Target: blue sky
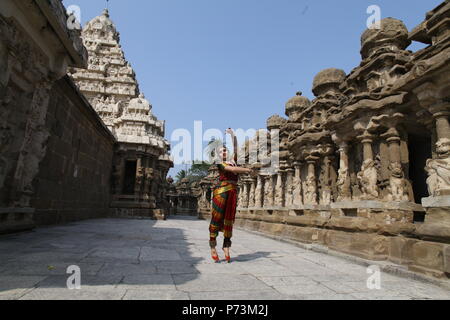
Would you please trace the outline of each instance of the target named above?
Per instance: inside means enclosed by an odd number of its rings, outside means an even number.
[[[426,12],[437,6],[442,0],[341,0],[176,0],[111,0],[109,4],[110,14],[121,35],[121,43],[126,56],[136,71],[141,90],[153,104],[153,112],[159,119],[166,120],[166,136],[169,140],[174,129],[183,128],[193,131],[194,121],[202,120],[204,129],[215,128],[223,130],[228,127],[248,129],[266,128],[266,119],[275,114],[284,115],[284,104],[299,90],[312,99],[311,87],[314,76],[323,69],[333,67],[344,69],[348,73],[360,63],[360,36],[366,28],[366,22],[369,16],[366,12],[368,5],[379,5],[383,17],[393,17],[403,20],[410,30],[424,20]],[[100,14],[106,6],[106,0],[64,0],[65,5],[78,5],[81,9],[83,25],[89,20]],[[414,51],[424,46],[415,43],[409,48]],[[171,172],[172,176],[181,167],[177,167]]]

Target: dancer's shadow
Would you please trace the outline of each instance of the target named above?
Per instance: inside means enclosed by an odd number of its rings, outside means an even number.
[[[237,256],[233,258],[233,261],[240,262],[251,261],[259,259],[266,258],[272,253],[270,252],[257,252],[249,254],[244,254]]]

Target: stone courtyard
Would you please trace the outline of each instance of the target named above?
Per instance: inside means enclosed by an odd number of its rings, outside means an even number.
[[[58,300],[90,300],[94,299],[111,300],[211,300],[282,300],[335,299],[341,300],[382,299],[408,300],[415,299],[450,299],[450,290],[417,279],[381,273],[381,290],[371,290],[367,288],[368,273],[366,267],[341,257],[319,253],[291,244],[241,230],[236,230],[232,249],[233,263],[214,264],[209,256],[209,248],[207,238],[208,222],[189,217],[178,217],[164,221],[108,219],[92,220],[36,229],[35,231],[5,236],[0,243],[0,300],[27,300],[53,299]],[[70,274],[65,273],[71,264],[81,268],[81,290],[68,290],[66,284]]]

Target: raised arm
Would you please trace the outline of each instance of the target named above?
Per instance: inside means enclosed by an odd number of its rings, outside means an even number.
[[[233,159],[236,163],[238,160],[238,142],[237,138],[234,133],[234,131],[230,128],[228,129],[227,129],[226,133],[230,134],[233,142]]]

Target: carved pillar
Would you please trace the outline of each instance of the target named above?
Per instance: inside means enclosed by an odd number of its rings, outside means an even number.
[[[450,125],[449,121],[450,111],[446,110],[439,110],[439,106],[431,109],[432,111],[436,110],[433,115],[436,122],[436,129],[437,139],[438,141],[442,139],[450,139]]]
[[[349,151],[348,143],[344,141],[341,141],[338,146],[340,147],[338,151],[340,156],[340,161],[338,175],[337,190],[338,188],[338,197],[337,201],[352,201],[351,188],[351,182],[349,170],[349,166],[348,149]]]
[[[373,135],[372,135],[367,132],[366,131],[363,135],[358,137],[363,145],[363,157],[364,161],[369,160],[373,160],[374,158],[372,146],[373,140]]]
[[[265,176],[264,195],[264,208],[273,207],[274,203],[274,195],[273,176],[269,174]]]
[[[329,156],[325,155],[323,159],[322,168],[322,174],[320,184],[321,182],[320,203],[322,205],[330,205],[332,201],[331,179],[331,161]]]
[[[375,164],[372,146],[373,140],[373,136],[366,131],[364,134],[358,137],[363,145],[363,162],[361,170],[358,174],[358,178],[362,194],[362,200],[373,200],[379,198],[378,185],[377,187],[378,175],[377,170]]]
[[[302,187],[301,170],[301,166],[298,162],[294,164],[295,171],[295,175],[293,179],[293,190],[292,197],[293,205],[296,206],[301,206],[303,203]]]
[[[263,179],[261,175],[259,174],[258,173],[256,186],[255,193],[255,207],[258,208],[262,208],[263,206],[263,189],[264,191],[263,183]]]
[[[244,180],[243,183],[243,189],[244,191],[243,196],[243,200],[242,207],[244,208],[248,208],[249,206],[249,200],[250,186],[248,181],[246,180]]]
[[[310,205],[317,205],[317,185],[315,172],[315,168],[316,162],[319,158],[312,156],[310,156],[306,158],[308,167],[308,173],[307,178],[305,183],[304,194],[304,203]]]
[[[430,107],[430,111],[433,115],[436,125],[436,137],[437,141],[436,146],[435,159],[428,160],[426,169],[429,175],[427,182],[431,197],[450,196],[450,126],[449,122],[450,110],[450,104],[446,102],[444,103],[437,104]]]
[[[141,156],[138,156],[136,168],[136,174],[135,193],[136,201],[139,201],[141,191],[141,187],[143,182],[144,176],[144,169],[142,166],[142,160]]]
[[[238,184],[238,192],[237,207],[239,208],[243,208],[243,183],[241,180]]]
[[[283,178],[283,172],[279,170],[277,176],[276,184],[275,189],[275,206],[279,207],[283,207],[284,205],[284,197]]]
[[[255,207],[255,197],[256,183],[256,179],[251,179],[250,186],[249,203],[248,207],[253,208]]]
[[[49,94],[53,83],[45,80],[40,82],[36,85],[28,112],[28,118],[26,124],[24,138],[20,150],[14,175],[13,185],[11,189],[11,205],[19,207],[29,207],[31,198],[34,193],[32,183],[39,170],[39,165],[46,153],[46,142],[50,134],[46,128],[45,123],[49,101]]]
[[[293,194],[294,184],[293,186],[294,180],[294,169],[290,168],[286,170],[285,194],[285,206],[287,207],[291,207],[293,204]]]
[[[398,121],[388,121],[389,128],[387,132],[380,137],[385,138],[388,145],[389,151],[389,158],[390,166],[389,164],[390,175],[387,199],[389,201],[409,201],[408,184],[405,177],[401,162],[401,141],[400,134],[396,127]]]

